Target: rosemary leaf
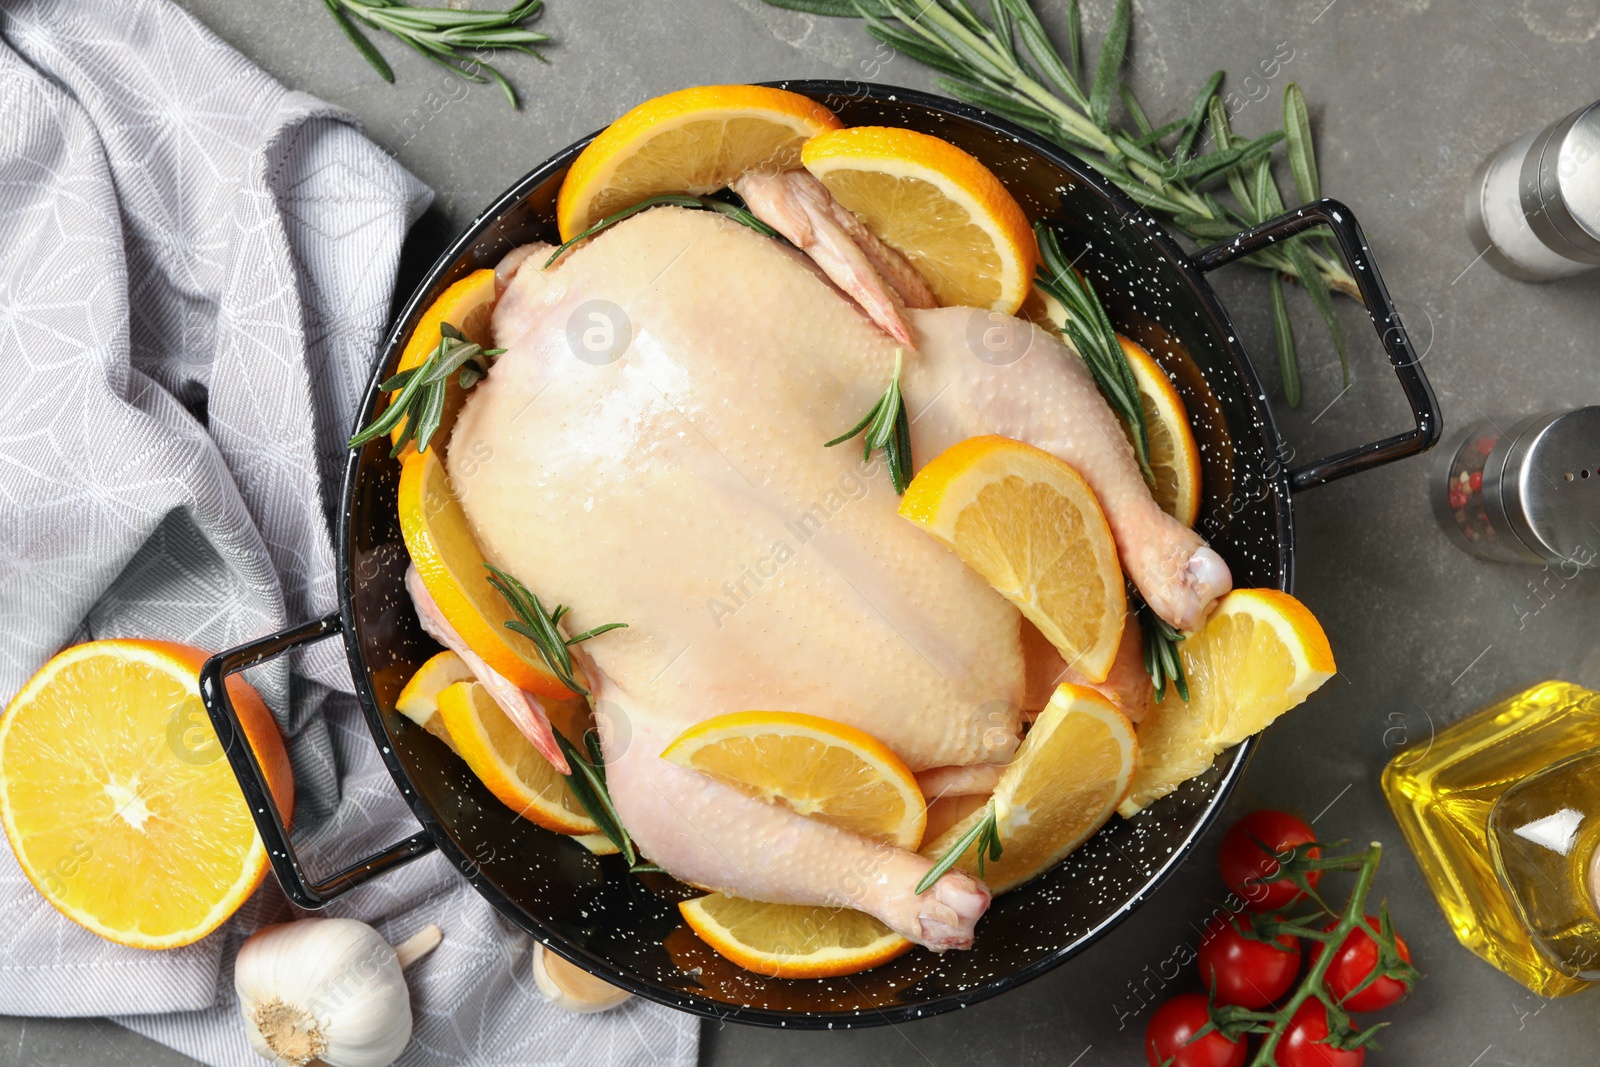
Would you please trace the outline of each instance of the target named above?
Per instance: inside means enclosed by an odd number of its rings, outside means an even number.
[[[569,647],[615,629],[626,628],[628,624],[622,623],[609,623],[592,628],[572,637],[565,639],[564,643]]]
[[[1303,203],[1320,198],[1320,178],[1315,158],[1308,113],[1303,93],[1297,83],[1291,82],[1285,88],[1283,98],[1284,124],[1288,145],[1288,156],[1298,192]]]
[[[1322,276],[1313,265],[1305,244],[1305,235],[1300,235],[1285,243],[1283,250],[1313,305],[1321,316],[1328,331],[1334,342],[1341,366],[1343,383],[1347,387],[1350,381],[1348,360],[1345,342],[1331,294]]]
[[[1205,124],[1211,99],[1215,96],[1225,76],[1223,70],[1215,72],[1202,88],[1195,100],[1186,121],[1184,134],[1180,138],[1174,154],[1174,160],[1180,164],[1188,158],[1199,133]]]
[[[917,884],[914,891],[919,895],[931,889],[944,874],[948,872],[974,844],[979,844],[978,871],[981,879],[985,858],[992,860],[1000,858],[1003,849],[998,835],[995,801],[991,798],[982,817],[948,849]]]
[[[1235,166],[1228,169],[1226,175],[1230,190],[1243,209],[1243,213],[1253,224],[1264,220],[1266,216],[1258,209],[1242,168]],[[1219,151],[1227,151],[1233,147],[1233,136],[1225,106],[1220,96],[1212,96],[1209,106],[1210,126]]]
[[[386,82],[394,84],[395,76],[390,65],[340,7],[337,0],[325,0],[326,5],[336,23],[359,52]]]
[[[1049,115],[1037,108],[972,83],[950,78],[940,78],[935,81],[941,90],[967,102],[991,111],[1011,121],[1049,136],[1055,133],[1054,124]]]
[[[381,391],[398,393],[392,396],[380,416],[350,439],[347,446],[353,449],[389,433],[405,419],[401,432],[391,451],[394,456],[414,439],[419,452],[425,451],[442,421],[450,375],[470,364],[477,369],[469,381],[464,369],[461,378],[461,388],[470,388],[487,371],[484,361],[502,354],[502,349],[484,349],[467,339],[450,323],[441,323],[441,342],[418,367],[394,375],[379,386]]]
[[[1070,0],[1068,7],[1068,21],[1073,48],[1070,68],[1061,58],[1052,46],[1036,14],[1025,0],[997,0],[998,4],[1006,9],[1024,47],[1035,65],[1058,89],[1070,98],[1082,98],[1078,72],[1080,67],[1078,51],[1081,30],[1079,26],[1076,0]]]
[[[1262,221],[1281,215],[1284,210],[1284,203],[1272,172],[1269,159],[1264,157],[1257,160],[1254,171],[1253,197]]]
[[[548,269],[568,250],[577,244],[634,215],[657,206],[667,205],[694,208],[700,206],[698,197],[685,194],[667,194],[649,198],[602,219],[561,244],[552,252],[543,265],[543,269]]]
[[[1141,469],[1150,485],[1154,483],[1154,475],[1149,466],[1149,436],[1137,385],[1122,349],[1118,336],[1092,286],[1078,274],[1064,256],[1054,231],[1042,223],[1037,223],[1034,230],[1041,257],[1035,284],[1059,302],[1067,315],[1062,331],[1080,355],[1109,406],[1127,425]]]
[[[1187,214],[1178,214],[1172,219],[1175,224],[1193,237],[1208,241],[1226,239],[1234,236],[1239,232],[1240,226],[1226,219]]]
[[[553,731],[558,745],[568,762],[572,772],[567,778],[567,783],[585,811],[603,833],[618,849],[631,869],[639,863],[637,852],[612,803],[603,772],[603,762],[597,757],[592,763],[559,730]]]
[[[1142,147],[1155,145],[1171,135],[1184,129],[1186,124],[1184,120],[1177,120],[1149,130],[1136,139],[1134,143]]]
[[[1100,53],[1090,94],[1090,115],[1095,124],[1105,131],[1109,126],[1109,113],[1112,96],[1126,53],[1131,21],[1131,0],[1116,0],[1111,19]]]
[[[873,18],[868,19],[868,31],[870,35],[894,48],[908,57],[933,69],[955,77],[966,77],[969,72],[962,64],[917,36],[897,29],[887,22]]]
[[[889,13],[882,0],[766,0],[773,6],[818,15],[834,17],[852,17],[869,15],[879,17],[888,17]]]
[[[1138,613],[1143,639],[1145,667],[1151,678],[1155,700],[1158,704],[1165,696],[1167,684],[1171,683],[1180,697],[1187,703],[1190,698],[1188,684],[1176,646],[1186,637],[1158,615],[1140,599]]]
[[[1278,359],[1284,396],[1290,407],[1298,407],[1300,400],[1300,385],[1293,332],[1284,295],[1281,276],[1275,272],[1270,277],[1269,285]]]
[[[1021,61],[1015,44],[1016,34],[1012,9],[1003,3],[990,2],[991,17],[994,24],[993,35],[1013,63]]]
[[[758,218],[745,207],[714,197],[699,197],[701,208],[718,213],[751,229],[765,237],[782,240],[779,233]]]
[[[718,198],[685,194],[662,194],[639,202],[602,219],[560,245],[552,252],[543,265],[543,269],[547,269],[558,261],[564,253],[574,246],[635,215],[657,206],[671,206],[714,211],[742,224],[769,238],[783,240],[777,232],[758,219],[744,207]]]
[[[1203,182],[1228,168],[1237,167],[1243,168],[1267,156],[1275,144],[1284,138],[1283,131],[1274,131],[1261,137],[1221,150],[1191,159],[1171,169],[1170,173],[1175,179],[1193,183]]]
[[[462,78],[480,84],[491,79],[499,85],[513,108],[517,106],[516,94],[501,73],[482,58],[485,52],[500,50],[518,51],[545,60],[532,46],[549,41],[549,36],[526,28],[525,24],[542,13],[544,0],[521,0],[505,10],[458,9],[447,7],[413,7],[398,0],[324,0],[330,12],[355,47],[388,83],[395,81],[392,69],[356,26],[354,20],[391,35],[420,54]]]
[[[1121,190],[1137,203],[1144,207],[1170,214],[1174,214],[1182,210],[1184,204],[1154,192],[1141,184],[1127,181],[1114,175],[1108,175],[1118,186]]]
[[[875,450],[883,450],[891,482],[897,493],[903,495],[911,480],[912,459],[908,419],[899,385],[902,368],[903,349],[897,349],[893,374],[889,386],[865,417],[848,431],[825,443],[824,447],[833,447],[863,433],[863,463],[867,462]]]
[[[1081,83],[1083,67],[1082,56],[1082,36],[1081,13],[1078,0],[1068,0],[1066,18],[1068,30],[1070,69],[1074,83]]]
[[[1126,109],[1142,136],[1138,139],[1138,143],[1143,143],[1153,131],[1154,127],[1137,98],[1129,87],[1125,83],[1119,86],[1119,94]]]
[[[517,578],[491,564],[484,563],[490,574],[488,581],[502,596],[518,617],[505,623],[506,627],[526,637],[535,647],[546,665],[562,684],[575,694],[588,695],[588,691],[575,677],[569,647],[610,630],[625,627],[626,623],[610,623],[591,629],[571,638],[564,638],[557,627],[561,618],[569,609],[559,604],[553,611],[547,612],[537,596],[529,591]]]

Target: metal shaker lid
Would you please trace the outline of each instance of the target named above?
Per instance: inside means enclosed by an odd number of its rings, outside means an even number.
[[[1600,563],[1600,406],[1591,406],[1527,419],[1513,430],[1498,490],[1509,525],[1526,547],[1550,563],[1572,561],[1584,566]]]
[[[1593,264],[1600,263],[1600,101],[1552,125],[1538,135],[1526,156],[1520,178],[1521,198],[1530,226],[1549,247],[1572,260]]]

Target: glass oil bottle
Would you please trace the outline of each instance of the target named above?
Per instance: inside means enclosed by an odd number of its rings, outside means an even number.
[[[1395,755],[1382,776],[1384,796],[1459,942],[1539,995],[1553,997],[1573,993],[1600,979],[1600,869],[1600,694],[1563,682],[1545,682],[1439,731],[1420,753],[1415,745]]]

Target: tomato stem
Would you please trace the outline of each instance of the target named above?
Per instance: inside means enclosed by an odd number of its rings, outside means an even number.
[[[1325,975],[1337,954],[1337,947],[1359,926],[1365,928],[1365,905],[1381,856],[1381,845],[1374,841],[1359,857],[1356,880],[1347,904],[1336,926],[1325,935],[1311,935],[1329,947],[1320,953],[1293,996],[1276,1012],[1264,1013],[1272,1022],[1250,1067],[1277,1067],[1275,1052],[1297,1010],[1314,995],[1329,1013],[1331,1031],[1333,1018],[1343,1017],[1343,1010],[1333,1003],[1325,987]]]

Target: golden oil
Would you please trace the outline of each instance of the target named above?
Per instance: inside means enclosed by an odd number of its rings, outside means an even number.
[[[1600,924],[1593,893],[1596,847],[1600,842],[1600,758],[1571,760],[1600,744],[1600,694],[1563,682],[1545,682],[1479,712],[1396,755],[1383,772],[1382,788],[1407,842],[1457,938],[1466,947],[1543,997],[1561,996],[1581,990],[1600,977]],[[1513,788],[1505,807],[1496,804]]]

